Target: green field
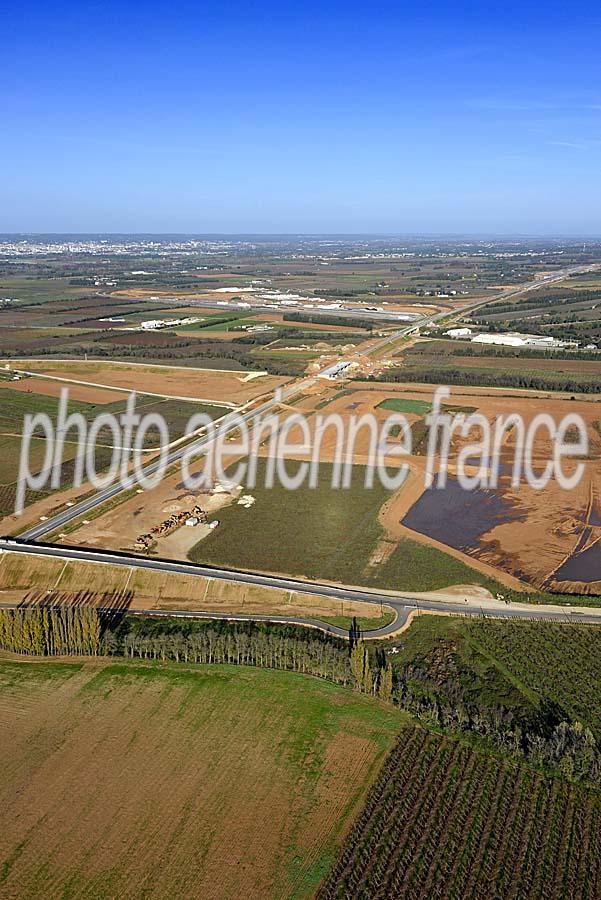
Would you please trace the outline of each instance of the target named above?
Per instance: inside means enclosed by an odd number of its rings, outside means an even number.
[[[32,391],[19,391],[3,387],[0,397],[0,432],[21,435],[24,417],[28,414],[45,413],[55,424],[58,415],[59,399]],[[169,399],[162,400],[140,392],[136,397],[136,410],[144,414],[158,412],[164,417],[173,439],[182,434],[186,423],[191,416],[198,412],[206,413],[216,420],[227,411],[223,407]],[[91,403],[68,399],[68,413],[75,412],[81,413],[89,424],[96,416],[106,413],[118,416],[125,411],[127,404],[127,394],[123,393],[123,400],[104,404],[100,403]],[[149,431],[149,440],[156,443],[156,435],[154,441]],[[68,390],[69,384],[63,386]]]
[[[529,713],[538,706],[539,696],[510,675],[502,660],[495,652],[486,650],[480,633],[490,625],[498,625],[503,634],[508,634],[511,626],[508,622],[481,622],[454,616],[423,615],[414,619],[409,630],[403,634],[401,639],[390,639],[397,652],[389,657],[400,678],[415,677],[441,695],[451,692],[455,703],[473,704],[491,709],[503,708],[520,714]],[[542,623],[536,623],[535,628],[544,627]]]
[[[547,698],[560,707],[564,714],[590,727],[599,741],[601,738],[601,628],[582,625],[564,625],[552,623],[504,622],[490,620],[471,624],[468,632],[471,642],[485,653],[494,657],[507,673],[508,677],[536,699]]]
[[[249,510],[234,505],[219,512],[220,527],[193,548],[189,556],[193,561],[244,569],[269,570],[316,578],[352,581],[360,578],[372,549],[376,545],[381,529],[377,521],[378,511],[389,495],[376,478],[372,490],[364,489],[365,467],[353,466],[351,487],[347,490],[331,490],[332,465],[320,464],[318,487],[312,490],[306,484],[293,491],[285,490],[277,477],[271,490],[265,487],[266,460],[260,458],[257,469],[257,486],[250,491],[257,501]],[[296,464],[288,461],[288,469],[293,472]]]
[[[11,738],[0,742],[0,892],[1,897],[98,900],[215,896],[221,898],[411,898],[595,900],[601,880],[601,791],[569,769],[552,770],[519,754],[510,740],[491,744],[494,728],[505,728],[508,739],[562,707],[583,723],[597,715],[601,668],[596,627],[422,616],[402,635],[377,647],[394,664],[396,692],[403,683],[413,691],[401,704],[420,718],[421,725],[398,708],[317,677],[240,665],[137,661],[125,658],[21,662],[0,654],[0,729]],[[179,655],[200,629],[208,632],[202,647],[209,652],[209,631],[217,654],[249,653],[249,644],[228,625],[216,633],[213,624],[131,618],[122,651],[145,654],[153,641]],[[260,628],[253,636],[255,652],[270,666],[268,649],[296,653],[303,634],[271,634]],[[424,699],[434,694],[438,710],[451,709],[463,728],[428,719]],[[308,658],[324,661],[313,645]]]
[[[218,332],[229,332],[232,328],[236,328],[242,325],[251,325],[264,324],[263,320],[255,319],[244,314],[237,314],[224,308],[224,312],[216,312],[212,314],[202,316],[202,321],[180,326],[174,326],[173,330],[178,333],[199,332],[205,333]]]
[[[431,403],[425,402],[426,401],[398,398],[392,397],[386,399],[379,404],[377,408],[402,413],[414,413],[421,416],[427,414],[431,408]]]
[[[382,616],[366,617],[360,617],[356,618],[356,625],[359,632],[367,632],[377,630],[389,624],[394,620],[396,613],[390,609],[384,606]],[[336,626],[348,630],[352,628],[354,619],[350,616],[338,615],[340,616],[316,616],[315,618],[319,620]]]
[[[52,662],[19,663],[0,660],[0,729],[11,739],[0,741],[0,895],[4,897],[97,900],[113,898],[280,897],[309,898],[330,867],[345,832],[359,810],[368,789],[406,719],[397,710],[316,678],[244,667]]]
[[[18,277],[0,276],[0,295],[18,299],[24,303],[50,302],[70,298],[82,297],[90,294],[90,287],[78,287],[70,285],[68,278],[46,278],[34,276],[30,277]]]
[[[443,552],[408,539],[401,541],[385,563],[378,566],[367,566],[384,533],[378,521],[378,512],[390,495],[375,477],[373,489],[364,489],[365,467],[354,465],[350,489],[331,490],[332,465],[324,463],[320,465],[318,487],[314,490],[305,485],[294,491],[284,489],[276,478],[273,488],[265,489],[265,459],[260,459],[257,468],[257,487],[250,490],[257,502],[249,509],[234,505],[219,511],[220,527],[196,545],[189,554],[191,560],[205,564],[242,569],[274,572],[373,587],[421,591],[438,589],[453,584],[481,584],[497,590],[497,583]],[[294,463],[289,463],[290,471],[294,471]]]
[[[597,741],[601,741],[601,628],[595,626],[548,622],[527,622],[424,615],[417,618],[401,639],[390,639],[396,650],[389,657],[401,684],[419,683],[422,696],[428,695],[438,708],[462,708],[471,720],[467,730],[485,737],[501,723],[507,732],[518,725],[523,736],[528,732],[547,735],[560,722],[576,723],[591,730]],[[480,728],[484,720],[498,724]],[[460,724],[453,719],[453,728]]]

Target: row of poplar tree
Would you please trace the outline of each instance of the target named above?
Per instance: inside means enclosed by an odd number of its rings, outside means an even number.
[[[313,638],[298,630],[266,627],[252,628],[231,625],[217,629],[204,625],[187,633],[170,630],[147,632],[140,621],[135,629],[103,630],[100,616],[95,608],[87,606],[43,607],[39,606],[16,609],[0,609],[0,649],[22,654],[47,656],[68,655],[123,655],[134,658],[207,664],[214,663],[244,665],[292,671],[314,675],[390,701],[393,687],[392,669],[385,659],[372,667],[367,646],[353,634],[350,646],[321,636]]]
[[[102,652],[101,623],[97,610],[88,606],[44,607],[35,606],[15,609],[0,609],[0,649],[22,654],[47,656],[68,655],[97,655]]]
[[[314,638],[274,627],[249,630],[232,625],[225,630],[216,630],[210,627],[204,627],[189,634],[171,633],[144,634],[136,630],[128,633],[121,639],[118,634],[106,633],[106,649],[108,653],[123,654],[133,658],[204,663],[240,664],[305,673],[324,678],[338,684],[354,686],[359,691],[377,695],[388,701],[392,700],[393,675],[391,665],[384,659],[373,668],[367,647],[361,640],[353,639],[350,645],[336,643],[326,638]]]

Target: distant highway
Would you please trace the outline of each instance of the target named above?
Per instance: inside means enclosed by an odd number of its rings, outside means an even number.
[[[570,267],[527,284],[503,291],[494,296],[479,300],[458,309],[421,317],[391,334],[387,335],[371,346],[370,353],[411,333],[429,322],[437,322],[444,319],[464,315],[497,300],[522,294],[563,279],[572,274],[588,271],[596,266],[583,267]],[[33,541],[51,533],[91,511],[134,486],[130,484],[124,486],[119,482],[98,491],[91,496],[26,530],[22,535],[24,539]],[[325,377],[333,373],[341,363],[354,361],[362,354],[355,352],[348,357],[327,368],[315,376],[304,378],[282,391],[281,401],[289,400],[316,383],[317,379]],[[209,446],[211,439],[205,436],[180,447],[167,455],[168,467],[180,460],[189,452],[201,452]],[[280,401],[271,398],[260,406],[241,415],[246,422],[265,414],[278,405]],[[236,422],[223,422],[218,428],[219,433],[226,434],[236,430],[237,426]],[[143,471],[146,476],[152,475],[159,469],[161,462],[157,460],[143,467]]]
[[[421,612],[542,621],[571,622],[601,625],[601,609],[568,607],[484,600],[451,601],[417,598],[409,594],[383,593],[291,578],[200,565],[192,563],[141,557],[120,553],[41,544],[13,538],[0,538],[0,552],[27,553],[66,560],[85,561],[129,568],[136,568],[274,588],[301,594],[313,594],[343,601],[358,601],[378,606],[386,605],[394,609],[396,616],[392,623],[363,635],[367,638],[381,638],[393,634],[406,622],[409,615]],[[346,637],[347,631],[308,617],[289,617],[277,615],[215,613],[150,610],[130,610],[132,614],[224,619],[235,621],[267,621],[321,628],[330,633]]]

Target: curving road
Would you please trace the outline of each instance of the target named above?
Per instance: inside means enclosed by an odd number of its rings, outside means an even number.
[[[601,625],[601,609],[552,606],[531,606],[513,603],[509,605],[493,600],[477,603],[473,601],[438,601],[415,596],[371,591],[281,577],[207,567],[169,560],[150,559],[105,551],[84,550],[60,546],[38,544],[34,542],[102,505],[134,485],[116,483],[93,494],[45,521],[38,523],[23,533],[21,537],[0,539],[0,552],[16,552],[142,568],[264,586],[304,593],[314,593],[341,600],[353,600],[392,607],[397,615],[392,623],[364,636],[372,638],[384,637],[396,632],[415,611],[556,621],[576,621]],[[378,349],[408,334],[428,322],[434,322],[471,312],[496,300],[527,293],[576,273],[590,270],[596,266],[568,268],[525,285],[503,291],[497,295],[471,303],[463,308],[417,319],[372,345],[371,350]],[[246,422],[261,416],[300,393],[336,367],[331,367],[315,376],[304,378],[254,409],[239,413]],[[251,620],[292,623],[321,629],[330,633],[346,637],[347,631],[314,619],[239,614],[227,616],[230,620],[241,621]],[[170,466],[191,452],[201,453],[216,438],[204,435],[166,454],[166,467]],[[224,615],[181,611],[131,610],[133,614],[189,616],[220,619]],[[239,418],[229,422],[227,416],[217,424],[218,433],[226,434],[238,427]],[[150,476],[159,470],[162,461],[156,460],[143,467],[144,475]],[[353,353],[348,361],[353,361],[358,355]]]
[[[393,608],[397,616],[391,623],[379,629],[365,633],[363,637],[376,639],[391,635],[404,625],[410,615],[421,612],[529,620],[583,623],[601,625],[601,608],[577,607],[504,602],[495,600],[435,600],[404,593],[380,592],[284,577],[200,565],[192,563],[140,557],[123,553],[40,544],[13,538],[0,538],[0,552],[26,553],[75,561],[79,560],[130,568],[140,568],[168,573],[188,575],[317,595],[340,600],[359,601],[379,606],[385,605]],[[348,638],[348,631],[311,618],[262,615],[229,614],[182,611],[151,610],[129,610],[132,614],[222,619],[237,621],[267,621],[316,627],[333,634]]]

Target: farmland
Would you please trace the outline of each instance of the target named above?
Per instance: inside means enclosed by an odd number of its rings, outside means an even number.
[[[6,896],[36,896],[43,879],[46,896],[114,897],[126,891],[130,897],[199,896],[215,896],[342,897],[452,897],[597,898],[601,885],[601,793],[565,761],[569,758],[559,745],[560,767],[552,770],[518,748],[532,727],[546,726],[567,710],[577,718],[571,732],[580,739],[588,705],[595,704],[601,667],[591,627],[526,625],[422,616],[397,643],[384,645],[395,671],[394,700],[424,723],[413,722],[402,710],[350,690],[348,654],[325,637],[318,653],[299,629],[229,626],[125,616],[110,646],[125,658],[20,663],[0,658],[0,727],[12,734],[11,749],[0,744],[0,762],[6,774],[0,789],[0,883]],[[247,659],[258,666],[301,669],[306,665],[322,678],[248,667]],[[425,702],[432,695],[435,709],[446,719],[434,719]],[[596,778],[589,757],[578,758]],[[580,702],[581,684],[588,676],[590,683]],[[550,652],[547,670],[539,663]]]
[[[264,488],[266,460],[260,460],[257,472],[256,503],[247,511],[235,506],[221,511],[221,527],[195,547],[189,557],[197,562],[284,572],[316,578],[346,578],[351,584],[367,564],[370,550],[369,533],[377,542],[378,532],[377,515],[388,494],[377,482],[369,492],[363,489],[365,468],[354,466],[350,490],[333,490],[326,487],[331,481],[332,466],[320,466],[320,484],[316,490],[304,486],[294,491],[288,491],[277,482],[271,489]],[[294,471],[294,463],[289,463],[290,471]],[[246,536],[241,541],[241,528]]]
[[[601,376],[601,358],[592,353],[583,356],[572,351],[552,352],[529,348],[514,348],[488,344],[477,344],[470,341],[438,340],[421,340],[405,351],[403,356],[408,366],[421,365],[427,366],[436,364],[453,367],[500,369],[502,371],[521,371],[545,375],[554,372],[564,375],[581,375]]]
[[[14,366],[52,377],[62,378],[108,388],[118,388],[128,391],[139,391],[142,384],[145,391],[173,398],[231,403],[235,405],[242,404],[264,393],[271,391],[283,383],[283,379],[260,376],[251,376],[247,373],[204,370],[193,371],[173,365],[158,366],[132,363],[114,364],[110,362],[58,361],[21,360]]]
[[[381,566],[369,566],[385,533],[378,519],[379,512],[390,495],[376,479],[372,489],[364,490],[365,466],[353,465],[351,485],[348,490],[331,489],[332,465],[327,463],[320,464],[318,488],[314,490],[305,485],[294,491],[288,491],[276,481],[272,489],[265,488],[265,459],[260,459],[257,470],[257,486],[252,489],[257,502],[248,510],[232,505],[220,511],[220,528],[198,543],[189,553],[191,560],[209,565],[299,575],[314,579],[393,589],[432,590],[454,583],[487,585],[491,580],[451,557],[407,539],[390,548],[394,551]],[[290,471],[294,471],[294,463],[289,463]]]
[[[59,388],[71,388],[68,384],[33,378],[15,382],[0,380],[0,447],[2,451],[2,468],[0,474],[0,516],[11,514],[15,508],[16,484],[19,472],[23,425],[26,415],[46,414],[56,426],[59,406]],[[159,399],[139,393],[136,400],[136,410],[143,414],[160,413],[164,418],[172,441],[185,434],[187,423],[195,413],[205,413],[215,420],[227,412],[224,407],[182,400]],[[127,394],[89,388],[88,400],[77,399],[80,386],[74,385],[73,399],[69,390],[68,413],[80,413],[89,425],[100,413],[118,416],[126,411]],[[72,483],[75,467],[74,461],[77,450],[77,429],[67,435],[62,452],[61,489],[68,488]],[[96,471],[100,473],[109,467],[112,458],[113,434],[108,428],[102,428],[97,434],[95,458]],[[29,456],[31,473],[36,473],[42,468],[47,448],[46,441],[38,431],[31,441]],[[142,444],[145,449],[157,448],[161,437],[155,429],[149,429]],[[54,492],[48,488],[37,492],[27,491],[26,505]],[[47,390],[50,384],[54,390]]]
[[[4,897],[116,897],[310,897],[328,869],[402,723],[399,712],[315,678],[245,668],[122,663],[0,662],[0,727],[12,740],[0,742],[0,763],[4,774],[0,788],[0,891]]]
[[[344,521],[344,503],[330,492],[320,501],[303,491],[269,497],[263,492],[252,510],[223,509],[223,527],[192,549],[193,558],[217,559],[247,568],[296,573],[346,582],[418,590],[475,583],[495,589],[497,576],[512,590],[525,581],[539,589],[597,593],[596,546],[577,543],[588,526],[587,509],[595,499],[592,470],[587,464],[586,484],[566,502],[551,492],[544,499],[525,489],[518,498],[501,485],[502,516],[490,522],[473,508],[464,519],[484,526],[466,536],[455,506],[443,509],[436,534],[406,514],[420,499],[416,486],[423,475],[427,434],[424,420],[432,390],[414,381],[414,392],[397,379],[442,380],[498,379],[508,384],[578,387],[595,392],[599,360],[467,357],[457,343],[413,338],[389,346],[380,358],[369,357],[369,336],[390,329],[389,313],[433,314],[442,309],[452,312],[476,297],[494,296],[500,284],[518,284],[582,259],[582,249],[570,246],[526,254],[516,245],[499,252],[446,244],[411,244],[410,257],[391,255],[390,242],[374,241],[374,256],[357,246],[333,249],[328,261],[321,260],[319,242],[305,245],[307,256],[302,263],[288,242],[268,242],[255,247],[231,246],[218,258],[196,246],[185,266],[176,253],[169,261],[155,248],[147,248],[139,260],[116,247],[101,254],[31,259],[25,254],[0,265],[1,290],[19,299],[0,309],[0,320],[6,323],[0,350],[7,360],[13,345],[22,365],[51,377],[0,382],[7,397],[21,392],[35,410],[40,396],[56,397],[64,378],[70,380],[75,403],[103,406],[103,412],[119,408],[119,393],[141,388],[160,395],[154,403],[144,397],[145,410],[166,413],[176,434],[187,419],[187,398],[203,405],[242,405],[271,394],[275,388],[342,355],[365,341],[360,373],[396,379],[385,384],[356,382],[352,394],[331,393],[327,384],[317,382],[294,406],[305,411],[371,411],[381,422],[389,411],[408,415],[414,443],[410,482],[394,499],[372,490],[359,502],[348,493],[349,522]],[[128,496],[73,532],[76,543],[130,550],[143,530],[156,524],[166,509],[193,501],[171,472],[161,490],[141,496]],[[564,289],[578,293],[565,306],[575,310],[590,302],[600,279],[592,271],[557,288],[545,288],[510,303],[512,310],[537,309],[545,290],[554,301]],[[508,410],[511,391],[464,388],[457,409],[482,411],[488,417]],[[1,444],[6,456],[3,511],[12,510],[18,439],[7,421]],[[76,499],[68,490],[63,498],[27,496],[29,521],[37,521]],[[171,558],[186,558],[193,540],[204,532],[180,529],[158,548]],[[155,331],[139,328],[143,319],[193,316],[198,321]],[[231,299],[254,301],[280,297],[270,310],[229,307]],[[359,317],[342,324],[341,307],[352,305]],[[41,460],[44,445],[38,437],[31,444],[35,464]],[[337,527],[346,539],[337,549],[330,538]],[[383,314],[367,322],[361,307]],[[329,462],[333,448],[327,445],[322,458]],[[97,468],[107,465],[100,448]],[[375,394],[373,405],[366,400],[367,388]],[[355,461],[366,462],[362,445]],[[26,527],[23,519],[10,529]]]
[[[416,729],[404,729],[332,870],[318,894],[319,900],[347,897],[399,897],[426,898],[441,896],[464,900],[513,896],[572,900],[598,897],[601,890],[601,863],[598,850],[601,832],[601,797],[557,780],[547,779],[523,767],[492,758],[449,738]]]
[[[565,340],[575,340],[585,344],[591,341],[597,341],[601,335],[601,325],[598,306],[601,295],[601,280],[598,272],[574,278],[570,278],[561,284],[531,292],[528,297],[510,302],[500,302],[480,310],[473,315],[474,322],[479,325],[486,324],[496,329],[528,331]]]
[[[556,360],[508,359],[487,358],[480,356],[475,358],[448,356],[442,362],[438,356],[427,357],[419,356],[419,365],[405,365],[388,370],[380,376],[380,380],[387,382],[418,382],[449,385],[502,387],[593,394],[597,392],[601,363],[588,363],[583,361],[573,370]]]

